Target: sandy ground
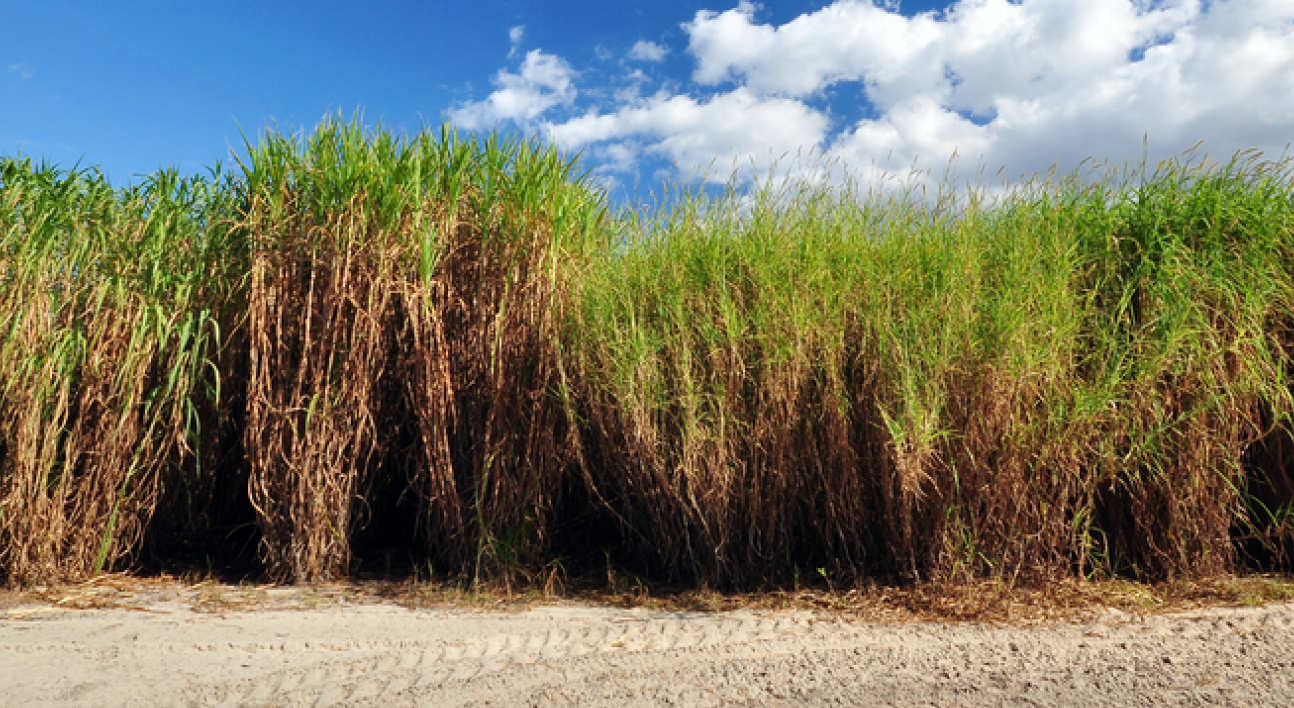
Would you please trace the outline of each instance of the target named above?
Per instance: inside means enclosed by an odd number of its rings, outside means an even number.
[[[1111,612],[1084,623],[1053,623],[1027,627],[933,622],[872,623],[805,611],[745,611],[701,614],[558,604],[504,612],[461,608],[411,609],[372,601],[317,604],[297,590],[273,590],[252,609],[216,598],[216,602],[154,594],[129,607],[75,610],[49,603],[26,603],[0,609],[0,705],[1159,705],[1160,704],[1294,705],[1294,603],[1140,617]],[[291,602],[275,604],[273,593],[284,592]]]

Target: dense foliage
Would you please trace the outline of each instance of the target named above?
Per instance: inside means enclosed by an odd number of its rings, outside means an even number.
[[[970,193],[942,200],[813,187],[682,195],[653,214],[615,214],[571,161],[536,143],[423,131],[408,139],[330,119],[304,137],[267,132],[230,172],[190,178],[162,171],[137,187],[116,191],[95,171],[68,172],[13,158],[0,159],[0,573],[12,585],[83,578],[151,556],[235,555],[243,537],[270,578],[302,582],[344,576],[381,557],[466,577],[534,578],[612,564],[648,578],[730,587],[769,587],[820,574],[839,582],[1116,575],[1148,579],[1289,566],[1294,548],[1294,388],[1294,179],[1286,165],[1243,153],[1227,165],[1170,162],[1134,178],[1030,184],[991,201]]]

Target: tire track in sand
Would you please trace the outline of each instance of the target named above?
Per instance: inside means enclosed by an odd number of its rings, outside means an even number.
[[[805,616],[720,616],[696,614],[643,619],[624,617],[597,623],[571,618],[560,626],[540,631],[520,632],[501,631],[486,636],[430,642],[414,652],[407,642],[402,646],[376,646],[371,642],[358,642],[334,656],[314,660],[306,665],[252,677],[239,682],[196,686],[186,696],[197,704],[227,706],[244,705],[316,705],[402,703],[492,674],[522,666],[552,664],[593,655],[672,652],[698,650],[719,646],[731,648],[788,639],[803,640],[820,633],[830,624]]]
[[[586,705],[687,704],[991,704],[1027,701],[1038,705],[1191,703],[1294,705],[1294,603],[1242,609],[1214,609],[1140,617],[1113,612],[1099,621],[1023,627],[965,623],[866,623],[807,613],[666,613],[581,606],[542,607],[518,613],[446,609],[409,610],[387,605],[365,604],[310,610],[252,610],[215,615],[195,613],[182,604],[153,604],[147,613],[124,610],[56,611],[28,608],[0,612],[0,703],[74,705],[336,705],[577,704]]]

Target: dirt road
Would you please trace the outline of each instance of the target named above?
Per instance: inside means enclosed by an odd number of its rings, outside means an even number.
[[[1021,627],[910,622],[890,624],[854,622],[808,612],[673,613],[575,605],[537,607],[519,612],[405,608],[371,603],[316,608],[197,611],[190,602],[156,600],[128,609],[70,610],[47,604],[23,604],[0,610],[0,703],[7,705],[517,705],[760,704],[937,705],[1021,703],[1039,705],[1259,704],[1294,705],[1294,603],[1147,617],[1112,615],[1093,622]]]

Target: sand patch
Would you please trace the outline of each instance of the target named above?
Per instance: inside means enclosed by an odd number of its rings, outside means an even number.
[[[694,705],[730,703],[967,704],[1017,702],[1047,705],[1207,702],[1294,705],[1294,602],[1239,609],[1210,609],[1142,617],[1111,611],[1092,621],[1006,626],[981,623],[867,622],[803,610],[779,611],[672,612],[566,603],[511,611],[452,608],[414,609],[303,589],[258,590],[257,603],[239,604],[236,589],[225,589],[225,599],[194,604],[191,591],[146,593],[127,608],[75,609],[49,604],[16,604],[0,610],[0,679],[7,703],[77,705],[180,704],[205,705],[425,705],[563,703],[615,705],[672,702]]]

